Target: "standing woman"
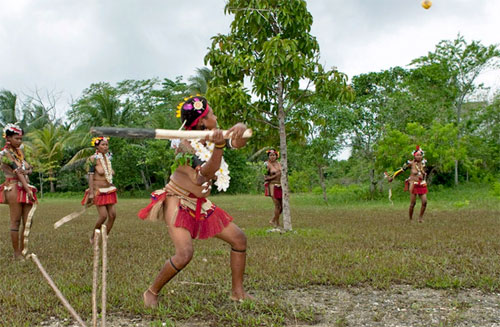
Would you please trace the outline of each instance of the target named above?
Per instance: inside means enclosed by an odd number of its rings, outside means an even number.
[[[228,130],[232,138],[226,141],[221,130],[217,129],[217,118],[208,104],[206,99],[200,96],[185,98],[186,101],[180,104],[177,116],[181,118],[184,128],[188,130],[212,130],[214,135],[204,140],[181,141],[177,146],[178,153],[169,182],[164,189],[153,192],[151,204],[140,211],[138,215],[142,219],[155,220],[164,220],[167,226],[169,235],[175,248],[175,254],[168,259],[153,282],[143,295],[145,307],[156,307],[158,303],[158,295],[163,286],[167,283],[189,263],[193,256],[193,239],[206,239],[212,237],[219,238],[230,245],[230,263],[232,278],[232,288],[230,298],[237,301],[251,297],[244,291],[243,282],[246,260],[247,239],[244,233],[233,221],[232,217],[207,199],[213,184],[221,191],[225,191],[229,186],[230,177],[228,167],[223,158],[224,148],[239,148],[245,145],[246,141],[242,136],[247,127],[240,122]]]
[[[109,152],[109,139],[102,136],[93,138],[91,144],[96,148],[96,153],[87,160],[87,167],[89,188],[86,191],[82,201],[82,205],[95,203],[99,216],[94,229],[100,229],[102,224],[106,223],[108,235],[111,231],[116,217],[115,205],[117,202],[116,188],[113,184],[113,178],[114,172],[111,163],[111,155]],[[89,241],[92,243],[94,238],[94,233]]]
[[[413,213],[416,202],[417,194],[420,198],[421,202],[421,207],[419,217],[419,222],[423,222],[423,218],[427,204],[427,197],[426,195],[428,192],[426,180],[427,175],[425,168],[426,161],[424,158],[424,151],[417,145],[415,150],[412,153],[414,159],[410,160],[391,176],[387,176],[388,182],[392,182],[395,177],[406,170],[410,168],[410,176],[405,181],[405,191],[409,190],[410,194],[409,219],[413,220]]]
[[[24,132],[20,127],[14,124],[7,124],[3,131],[3,136],[6,141],[4,148],[0,151],[1,167],[4,173],[6,180],[0,187],[0,203],[4,203],[9,205],[10,213],[10,232],[15,259],[21,259],[24,246],[24,230],[26,226],[28,216],[33,204],[37,202],[36,193],[36,188],[29,184],[29,180],[28,175],[32,173],[32,166],[27,163],[24,155],[22,141]]]
[[[279,157],[279,152],[274,149],[267,150],[268,159],[265,163],[267,170],[265,177],[265,196],[270,196],[272,199],[275,207],[274,210],[274,217],[268,222],[275,227],[279,227],[279,218],[282,211],[282,200],[281,177],[281,164],[277,160]]]

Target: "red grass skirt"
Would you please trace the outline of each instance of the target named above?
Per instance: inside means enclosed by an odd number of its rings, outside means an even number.
[[[187,229],[190,233],[192,238],[205,239],[212,237],[218,234],[233,221],[233,218],[223,210],[212,204],[212,208],[205,213],[200,214],[200,218],[196,218],[195,211],[187,207],[179,206],[178,213],[175,222],[175,226]]]
[[[271,196],[276,199],[282,199],[282,187],[275,184],[272,185],[274,185],[273,192],[271,192],[271,188],[270,190],[271,184],[267,182],[264,184],[265,190],[265,196]],[[270,194],[273,193],[272,195]]]
[[[37,203],[37,198],[36,194],[37,190],[35,186],[29,185],[34,197],[34,201],[30,200],[27,193],[22,185],[20,185],[20,182],[14,183],[11,182],[13,181],[17,181],[17,179],[12,179],[8,178],[5,183],[1,184],[0,187],[0,202],[1,204],[6,203],[6,201],[4,197],[4,194],[5,188],[9,186],[17,188],[17,199],[16,199],[18,203],[31,204]]]
[[[420,185],[422,184],[414,184],[413,188],[412,193],[413,194],[421,195],[429,193],[428,192],[427,186],[426,184]]]
[[[179,209],[174,223],[175,227],[180,227],[189,231],[192,238],[195,239],[206,239],[214,236],[218,234],[233,221],[233,218],[226,212],[213,204],[210,209],[205,212],[202,211],[197,213],[195,210],[179,204]],[[165,192],[159,194],[152,192],[151,201],[149,205],[138,212],[138,217],[143,220],[147,219],[154,207],[158,210],[158,205],[162,202],[164,202],[167,196],[176,196]],[[204,202],[204,199],[198,199],[198,202]]]
[[[96,195],[94,196],[93,203],[97,206],[101,206],[106,205],[118,203],[117,202],[116,187],[115,189],[108,192],[102,192],[98,191]],[[88,202],[89,190],[90,189],[87,189],[81,202],[82,205],[84,205]]]
[[[418,183],[414,183],[412,191],[412,194],[422,195],[428,193],[427,185],[425,182],[424,184]],[[410,186],[410,181],[408,180],[405,181],[405,186],[404,190],[405,192],[409,190]]]

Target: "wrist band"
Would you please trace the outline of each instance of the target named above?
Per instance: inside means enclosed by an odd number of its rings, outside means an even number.
[[[215,144],[215,148],[222,149],[224,149],[226,147],[226,143],[222,143],[224,144]]]

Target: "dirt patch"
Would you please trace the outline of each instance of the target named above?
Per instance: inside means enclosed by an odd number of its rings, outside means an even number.
[[[302,290],[287,291],[287,297],[296,305],[302,307],[313,306],[322,314],[319,318],[320,322],[316,327],[331,326],[476,326],[500,326],[500,293],[486,293],[476,290],[462,290],[458,291],[423,289],[416,289],[410,286],[395,286],[390,290],[376,290],[368,288],[351,288],[315,287]],[[298,324],[294,326],[309,326]]]
[[[377,290],[370,288],[340,288],[328,286],[318,286],[302,289],[286,291],[283,298],[297,310],[313,307],[314,311],[318,312],[317,324],[307,325],[292,322],[288,326],[304,327],[361,326],[409,327],[424,326],[479,326],[500,327],[500,293],[487,293],[477,290],[450,290],[416,289],[410,286],[400,285],[393,287],[389,290]],[[107,321],[107,326],[112,327],[131,326],[142,327],[151,326],[152,321],[147,321],[139,316],[133,318],[110,315]],[[42,323],[41,326],[49,327],[78,326],[68,320],[62,321],[52,316],[51,319]],[[209,325],[199,321],[176,322],[177,327],[208,327]],[[157,322],[154,326],[160,326]]]

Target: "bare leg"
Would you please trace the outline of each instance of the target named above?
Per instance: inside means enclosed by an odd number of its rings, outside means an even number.
[[[94,230],[100,230],[102,225],[106,220],[108,216],[108,211],[106,206],[97,206],[96,204],[96,206],[98,213],[98,219],[95,225]],[[93,243],[94,237],[94,232],[93,232],[90,242]]]
[[[13,189],[4,193],[6,199],[9,205],[10,217],[10,232],[13,249],[15,258],[22,258],[22,248],[19,243],[19,233],[21,225],[22,215],[22,204],[17,202],[17,191],[16,186],[13,186]]]
[[[193,244],[190,232],[183,228],[175,227],[175,220],[177,213],[179,202],[178,198],[174,197],[167,197],[163,208],[165,220],[168,227],[168,231],[175,247],[175,255],[169,259],[168,259],[150,287],[144,292],[143,297],[144,303],[146,307],[155,308],[158,304],[158,294],[165,284],[167,283],[181,270],[191,261],[193,254]]]
[[[22,253],[22,242],[20,245],[20,239],[19,234],[21,226],[22,214],[22,209],[21,204],[17,203],[9,203],[10,215],[10,232],[12,244],[14,252],[14,258],[21,258],[22,256],[21,251]],[[22,236],[22,231],[21,234]]]
[[[419,222],[423,222],[423,218],[426,208],[427,203],[427,199],[426,194],[422,194],[421,196],[420,194],[421,204],[421,208],[419,218]]]
[[[113,226],[116,216],[116,211],[114,203],[109,205],[106,205],[107,211],[107,218],[106,222],[107,234],[109,235],[110,232]]]
[[[216,235],[216,237],[225,241],[230,244],[231,248],[230,261],[232,276],[232,286],[231,299],[236,301],[248,298],[252,299],[252,297],[245,292],[243,287],[243,283],[246,260],[246,253],[247,239],[245,235],[238,226],[231,222],[222,232]]]
[[[279,220],[282,209],[281,199],[278,199],[272,198],[275,207],[274,210],[274,216],[270,222],[270,224],[276,227],[280,226],[279,225]]]
[[[416,203],[416,194],[411,194],[410,200],[409,213],[409,219],[412,220],[414,208]]]

